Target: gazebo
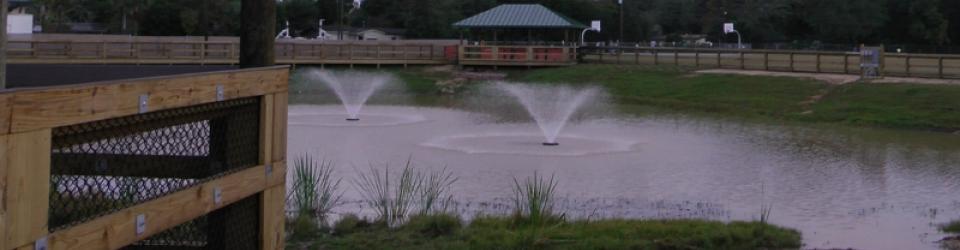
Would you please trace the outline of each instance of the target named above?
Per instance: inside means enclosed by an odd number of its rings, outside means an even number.
[[[539,4],[504,4],[460,21],[453,24],[454,27],[474,33],[492,32],[493,42],[479,41],[469,42],[461,46],[460,55],[461,64],[484,65],[517,65],[534,66],[567,65],[575,63],[576,53],[575,42],[569,42],[569,31],[574,30],[576,35],[587,26],[573,19],[549,9]],[[563,31],[563,41],[545,41],[544,38],[554,35],[559,31]],[[515,39],[523,36],[524,31],[526,39]],[[535,41],[535,34],[539,39]],[[507,41],[500,41],[505,37]]]

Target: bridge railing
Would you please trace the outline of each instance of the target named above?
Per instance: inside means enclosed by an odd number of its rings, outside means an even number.
[[[465,65],[473,65],[514,66],[518,65],[535,66],[564,65],[571,65],[577,63],[577,48],[573,46],[521,46],[523,45],[509,46],[473,45],[460,46],[458,56],[460,64]]]

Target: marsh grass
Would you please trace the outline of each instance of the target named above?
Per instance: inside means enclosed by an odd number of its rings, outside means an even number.
[[[556,198],[556,190],[558,183],[553,174],[548,179],[535,172],[533,176],[526,178],[522,182],[514,177],[513,200],[514,206],[514,216],[527,223],[535,225],[540,225],[551,222],[562,221],[564,216],[558,216],[554,213],[554,209]]]
[[[334,179],[333,175],[334,167],[333,162],[322,160],[318,161],[310,155],[303,155],[295,160],[293,176],[293,184],[290,192],[287,198],[289,203],[296,209],[298,216],[305,215],[323,222],[334,207],[340,205],[342,195],[339,191],[341,180],[340,178]]]
[[[383,171],[371,164],[368,172],[364,173],[358,173],[357,178],[354,182],[356,188],[360,191],[364,201],[367,205],[373,208],[378,220],[383,222],[392,227],[400,224],[405,220],[413,207],[417,194],[423,182],[422,178],[418,175],[412,165],[412,159],[408,159],[396,180],[392,180],[391,173],[389,165],[384,165]]]
[[[422,216],[434,214],[445,214],[449,212],[450,207],[453,203],[453,196],[450,192],[451,187],[459,178],[455,176],[445,167],[438,171],[428,172],[419,172],[420,177],[423,181],[422,185],[418,193],[420,194],[420,205],[418,215]]]

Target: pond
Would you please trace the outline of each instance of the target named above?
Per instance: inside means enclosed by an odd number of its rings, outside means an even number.
[[[605,97],[592,98],[558,134],[559,146],[545,146],[543,133],[515,98],[479,91],[481,98],[463,97],[459,100],[433,102],[426,106],[399,87],[384,87],[359,114],[360,121],[346,121],[347,114],[332,92],[324,90],[322,83],[294,83],[289,116],[288,160],[307,153],[336,163],[336,175],[343,178],[344,205],[335,210],[339,213],[355,213],[365,211],[352,180],[372,166],[399,170],[409,158],[418,169],[448,169],[460,178],[453,187],[457,211],[466,216],[482,213],[509,213],[514,178],[522,179],[537,173],[554,176],[559,182],[559,210],[574,218],[699,218],[715,220],[759,220],[762,206],[772,206],[771,223],[801,230],[807,248],[909,249],[938,249],[937,241],[945,237],[935,226],[960,217],[960,136],[938,133],[758,121],[671,112],[622,112],[626,108],[610,104]]]

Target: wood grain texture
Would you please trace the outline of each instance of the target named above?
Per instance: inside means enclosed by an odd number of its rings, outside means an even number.
[[[284,241],[285,207],[285,185],[280,185],[269,188],[263,192],[261,198],[262,203],[261,223],[262,229],[261,234],[263,238],[262,243],[262,250],[279,250],[284,249]]]
[[[10,132],[11,116],[12,112],[11,107],[11,95],[6,95],[0,94],[0,134],[6,134]],[[1,159],[5,158],[0,158]]]
[[[261,96],[260,132],[260,159],[262,164],[266,164],[272,162],[273,151],[274,121],[274,94]]]
[[[279,92],[274,95],[274,106],[273,119],[274,123],[273,128],[273,154],[272,159],[275,161],[282,161],[287,159],[287,145],[288,113],[288,102],[289,100],[287,92]]]
[[[6,156],[4,166],[6,173],[4,194],[5,226],[4,239],[7,247],[19,246],[30,243],[47,234],[47,222],[49,205],[50,177],[51,130],[46,129],[22,133],[10,134],[7,138]]]
[[[0,106],[5,102],[10,106],[9,132],[0,125],[0,134],[12,133],[64,126],[137,114],[139,110],[139,95],[149,95],[148,104],[148,111],[154,111],[207,103],[216,102],[216,86],[223,86],[225,100],[270,94],[287,90],[288,67],[272,67],[257,69],[214,72],[107,82],[49,88],[19,90],[0,94]],[[5,112],[0,110],[0,118]]]
[[[8,145],[9,135],[0,135],[0,249],[8,249],[6,242],[6,228],[7,220],[6,191],[7,181],[6,177],[8,168],[6,163],[8,150],[9,149]]]
[[[241,200],[252,195],[256,195],[266,189],[265,166],[257,166],[207,182],[198,186],[184,190],[104,216],[82,224],[51,233],[48,237],[50,249],[117,249],[196,218]],[[143,214],[147,217],[146,232],[142,235],[136,235],[134,222],[137,214]],[[218,205],[213,202],[213,191],[216,187],[222,189],[222,202]],[[23,246],[32,246],[32,242],[26,242]]]

